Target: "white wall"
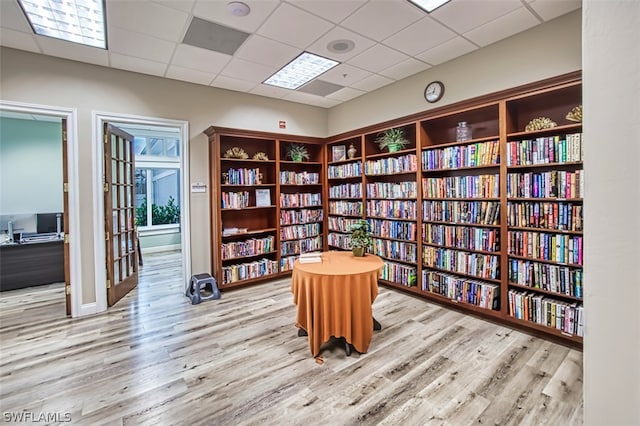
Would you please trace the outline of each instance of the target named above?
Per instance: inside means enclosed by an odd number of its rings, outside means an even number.
[[[640,1],[623,1],[583,0],[583,61],[585,185],[585,295],[584,386],[584,425],[640,426],[640,280],[638,270],[640,263],[640,229],[637,224],[640,207],[640,50]]]
[[[0,214],[27,214],[60,212],[64,211],[63,200],[62,143],[61,122],[39,121],[8,118],[0,118]]]

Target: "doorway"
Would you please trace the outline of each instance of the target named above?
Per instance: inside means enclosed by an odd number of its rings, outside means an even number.
[[[138,232],[142,268],[144,268],[144,254],[165,251],[180,251],[182,281],[185,288],[191,274],[190,259],[190,250],[188,188],[188,123],[184,121],[147,117],[102,113],[94,113],[94,136],[96,157],[94,164],[94,179],[97,195],[103,194],[104,170],[104,154],[102,150],[102,130],[105,124],[113,125],[134,137],[135,187],[135,220]],[[102,242],[96,241],[96,265],[106,264],[107,254],[104,238]],[[104,213],[105,203],[98,196],[96,210],[99,217],[97,222],[104,227],[106,217]],[[104,287],[97,295],[97,302],[100,307],[107,307],[106,293]],[[96,267],[96,281],[106,282],[105,271],[101,268]]]

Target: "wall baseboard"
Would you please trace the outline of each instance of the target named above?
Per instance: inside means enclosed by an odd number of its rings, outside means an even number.
[[[144,258],[145,253],[146,254],[155,253],[169,251],[180,251],[181,249],[181,244],[174,244],[172,245],[158,246],[146,248],[141,248],[142,254]]]

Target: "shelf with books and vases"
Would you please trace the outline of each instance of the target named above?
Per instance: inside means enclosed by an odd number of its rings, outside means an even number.
[[[539,91],[524,97],[515,97],[506,101],[507,122],[505,151],[506,227],[508,303],[507,314],[513,321],[522,322],[581,343],[583,334],[584,309],[582,303],[584,280],[582,252],[583,248],[583,205],[584,183],[581,108],[581,83],[573,82],[549,91]]]

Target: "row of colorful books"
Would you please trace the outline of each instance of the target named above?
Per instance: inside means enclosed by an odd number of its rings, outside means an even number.
[[[297,240],[285,241],[281,243],[280,251],[280,255],[283,256],[298,255],[306,252],[322,250],[323,246],[322,238],[320,235],[313,237]]]
[[[578,303],[569,303],[538,294],[514,290],[509,290],[508,295],[508,311],[510,316],[515,318],[533,322],[539,324],[556,329],[567,334],[580,336],[584,336],[584,310],[582,304]]]
[[[380,279],[396,283],[402,285],[410,287],[417,285],[417,271],[416,267],[401,264],[384,260],[380,278]]]
[[[375,238],[373,240],[373,253],[379,256],[389,259],[412,263],[417,263],[418,254],[417,245],[418,244],[412,243],[388,240],[384,240]]]
[[[554,170],[545,172],[511,173],[507,174],[507,197],[536,198],[582,198],[584,193],[584,170],[568,171]]]
[[[390,238],[399,240],[416,241],[417,225],[415,222],[403,221],[397,221],[374,219],[368,219],[371,232],[373,235],[385,238]]]
[[[300,209],[298,210],[282,210],[280,214],[280,225],[288,225],[309,223],[320,222],[323,220],[323,209]]]
[[[312,237],[320,235],[321,229],[320,223],[310,223],[312,224],[295,225],[291,226],[287,226],[281,227],[280,232],[281,240],[287,240],[300,239]]]
[[[319,193],[295,193],[291,194],[287,193],[280,193],[280,207],[292,208],[305,207],[322,206],[322,195]]]
[[[413,172],[417,171],[418,166],[416,154],[409,154],[403,156],[382,158],[375,160],[370,160],[366,161],[364,169],[366,175],[370,176],[373,175],[386,175],[400,173]]]
[[[328,246],[340,248],[346,250],[350,249],[349,242],[350,244],[350,237],[348,234],[334,233],[328,233]]]
[[[337,216],[330,216],[328,219],[328,228],[330,231],[334,231],[346,233],[351,231],[351,227],[356,223],[357,223],[359,219],[355,219]]]
[[[226,266],[222,267],[222,280],[223,284],[227,284],[239,281],[262,277],[269,275],[278,273],[278,262],[274,260],[264,258],[256,261]]]
[[[534,259],[549,261],[566,264],[578,265],[582,265],[583,257],[583,237],[579,235],[558,234],[530,231],[515,231],[511,230],[508,232],[507,245],[507,251],[509,255],[528,257]]]
[[[385,198],[389,199],[398,198],[417,198],[417,183],[414,181],[408,181],[406,182],[393,183],[383,182],[370,183],[366,185],[367,198]]]
[[[575,134],[559,135],[514,141],[507,142],[507,166],[530,165],[556,163],[579,162],[583,160],[582,137],[582,133],[573,133]]]
[[[226,183],[233,185],[241,185],[252,186],[261,183],[262,175],[259,168],[249,169],[241,168],[239,169],[229,168],[226,173],[227,181]]]
[[[416,201],[406,200],[368,200],[366,206],[367,216],[371,217],[400,219],[413,220],[417,220],[417,205]]]
[[[358,183],[350,184],[346,183],[341,185],[333,186],[329,188],[329,198],[362,198],[362,183]]]
[[[362,216],[363,208],[363,203],[360,201],[329,201],[329,214],[343,215],[354,216]]]
[[[500,193],[499,190],[499,174],[491,174],[489,175],[469,175],[465,176],[433,177],[423,178],[423,197],[428,198],[498,198]]]
[[[240,192],[222,192],[222,202],[221,204],[223,209],[240,209],[244,208],[249,207],[249,191],[242,191]]]
[[[509,201],[507,205],[507,216],[508,226],[517,227],[524,227],[541,228],[553,230],[583,231],[583,208],[582,204],[567,203],[561,202],[534,202],[530,201],[518,202]]]
[[[471,275],[487,279],[500,279],[499,268],[499,256],[464,251],[451,249],[428,246],[423,246],[423,265],[429,267],[444,269],[448,271]]]
[[[495,284],[466,278],[438,271],[430,270],[422,270],[422,290],[435,293],[441,295],[457,302],[461,302],[471,304],[486,309],[495,310],[499,310],[499,286]]]
[[[253,238],[248,240],[225,243],[221,244],[221,256],[223,260],[246,256],[251,256],[271,252],[275,250],[275,238],[272,236],[261,238]]]
[[[499,164],[499,141],[495,140],[494,141],[480,142],[469,144],[452,146],[444,148],[436,148],[423,151],[422,156],[422,164],[423,170],[428,170],[451,169],[465,167],[490,166]]]
[[[327,175],[329,179],[345,178],[358,177],[362,176],[362,165],[360,161],[355,162],[337,165],[332,165],[328,166],[327,171]]]
[[[470,250],[493,251],[491,252],[499,251],[499,230],[494,228],[468,227],[428,223],[422,225],[423,235],[423,242],[462,249]]]
[[[304,172],[288,171],[280,171],[280,184],[293,184],[297,185],[312,184],[320,184],[320,175],[319,173],[303,171]]]
[[[500,203],[497,201],[459,201],[437,200],[427,200],[422,203],[423,217],[423,221],[451,222],[455,223],[485,225],[498,225],[500,218]]]
[[[509,259],[509,269],[508,276],[509,282],[533,288],[562,294],[578,298],[583,298],[583,270],[580,268],[573,268],[564,266],[534,262],[526,260],[516,259]]]

